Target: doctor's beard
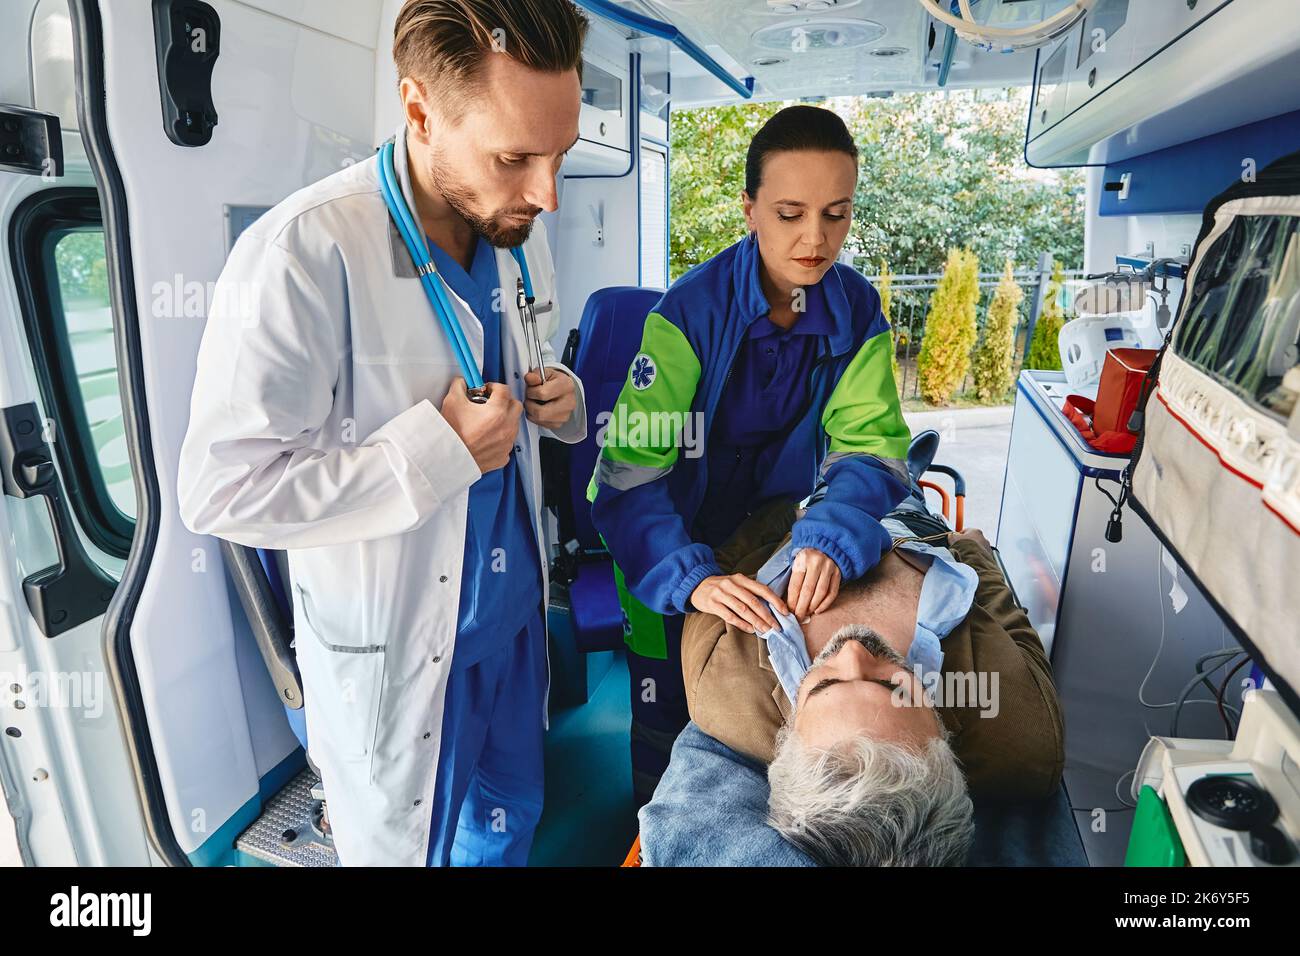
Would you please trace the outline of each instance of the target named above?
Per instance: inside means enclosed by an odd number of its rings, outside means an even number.
[[[538,207],[524,206],[499,210],[486,217],[474,212],[474,208],[480,205],[478,194],[446,173],[447,166],[440,155],[435,155],[435,160],[430,169],[431,181],[447,203],[495,248],[513,248],[522,244],[530,236],[534,218],[543,211]],[[528,221],[522,224],[512,223],[508,217],[528,217]]]

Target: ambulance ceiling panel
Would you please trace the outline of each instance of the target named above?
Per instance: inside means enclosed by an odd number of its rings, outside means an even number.
[[[755,99],[787,99],[937,88],[947,27],[936,25],[915,0],[617,0],[618,7],[673,24],[739,79],[755,78]],[[946,86],[958,88],[1031,84],[1035,52],[989,53],[964,42],[956,44]],[[738,97],[687,56],[674,49],[672,56],[674,105],[682,107],[737,101]],[[1000,23],[1033,22],[1064,7],[1065,0],[1026,0],[1009,4],[1002,0],[986,0],[976,7]],[[625,36],[638,37],[636,30],[623,30]]]

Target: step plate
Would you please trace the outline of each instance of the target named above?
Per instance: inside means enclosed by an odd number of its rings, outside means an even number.
[[[337,855],[332,845],[322,842],[312,827],[311,814],[313,802],[311,791],[320,779],[309,769],[305,769],[272,798],[261,815],[236,841],[236,848],[252,857],[276,866],[299,867],[332,867],[338,865]],[[286,830],[294,830],[299,836],[291,843],[282,842]]]

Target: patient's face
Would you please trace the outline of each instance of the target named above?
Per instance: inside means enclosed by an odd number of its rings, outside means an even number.
[[[912,671],[908,671],[905,660],[872,630],[859,626],[842,629],[817,656],[799,688],[793,727],[806,746],[829,750],[845,739],[859,735],[897,743],[913,749],[922,749],[942,732],[937,712],[925,699],[923,686]]]

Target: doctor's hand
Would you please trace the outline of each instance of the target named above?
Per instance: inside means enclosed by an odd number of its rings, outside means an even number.
[[[801,623],[806,623],[809,616],[829,609],[837,597],[841,582],[841,572],[835,561],[824,553],[812,548],[804,547],[796,554],[791,566],[791,573],[787,593],[797,619]]]
[[[459,436],[473,457],[481,472],[485,473],[502,468],[507,464],[517,438],[523,405],[512,396],[508,387],[502,383],[488,383],[489,391],[488,401],[482,405],[470,402],[463,377],[457,377],[452,383],[440,409],[443,417]]]
[[[560,428],[568,422],[576,407],[576,393],[573,379],[562,371],[553,368],[548,371],[546,382],[542,383],[538,369],[531,370],[525,374],[526,394],[525,408],[528,420],[540,427],[552,429]]]
[[[699,611],[717,616],[726,623],[751,633],[762,633],[777,627],[777,622],[764,602],[770,602],[782,614],[789,613],[785,602],[768,587],[743,574],[730,574],[706,577],[691,594],[690,603]]]

